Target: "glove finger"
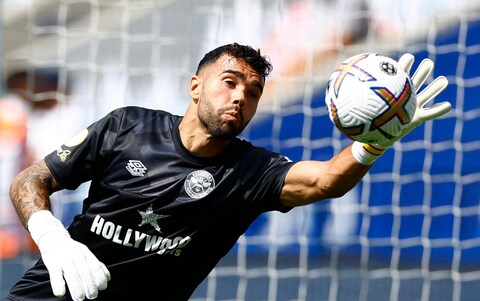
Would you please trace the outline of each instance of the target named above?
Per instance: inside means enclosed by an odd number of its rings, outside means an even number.
[[[85,295],[84,286],[80,275],[77,269],[77,265],[73,262],[63,263],[63,274],[72,298],[75,301],[81,301],[85,299]]]
[[[88,252],[83,254],[86,257],[77,258],[75,261],[76,268],[80,277],[82,285],[83,291],[85,292],[85,296],[89,299],[95,299],[98,295],[98,286],[94,278],[95,268],[95,264],[99,264],[97,259],[93,264],[88,255],[91,254],[89,250]]]
[[[428,102],[435,97],[446,88],[448,84],[448,80],[443,76],[439,76],[431,83],[417,95],[417,108],[423,108],[424,105]]]
[[[433,105],[428,108],[424,109],[422,109],[419,118],[420,120],[425,121],[433,119],[443,115],[447,113],[451,110],[452,107],[450,103],[445,101],[445,102],[438,103]]]
[[[431,73],[433,69],[434,65],[433,61],[429,59],[424,59],[417,68],[411,78],[414,86],[417,92]]]
[[[405,70],[407,74],[410,74],[411,67],[413,66],[414,60],[415,59],[413,55],[409,53],[404,53],[400,58],[398,62],[401,67]]]
[[[110,281],[111,279],[111,275],[108,269],[105,265],[106,264],[101,263],[102,267],[102,269],[104,273],[107,277],[107,280]]]
[[[108,270],[104,264],[100,262],[100,268],[96,269],[94,273],[94,278],[96,285],[97,283],[98,290],[104,290],[107,288],[108,282],[111,278],[110,272]]]
[[[60,297],[64,296],[66,292],[65,283],[60,267],[55,267],[49,266],[48,269],[50,280],[51,285],[53,293],[55,296]]]
[[[88,273],[92,280],[91,286],[88,290],[95,294],[95,298],[98,294],[98,290],[104,290],[107,286],[110,279],[110,273],[104,264],[98,260],[96,256],[89,250],[85,248],[84,254],[86,262],[86,266],[88,267]]]

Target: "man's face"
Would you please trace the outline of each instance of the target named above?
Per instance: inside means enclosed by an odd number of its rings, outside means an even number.
[[[198,76],[200,84],[200,93],[198,101],[198,118],[209,134],[218,139],[232,139],[241,133],[248,124],[256,112],[259,100],[263,92],[264,80],[261,75],[256,72],[247,64],[241,60],[233,58],[229,56],[223,56],[218,61],[202,70]]]

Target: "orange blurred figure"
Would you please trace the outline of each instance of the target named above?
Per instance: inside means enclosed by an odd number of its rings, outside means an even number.
[[[0,155],[4,150],[16,147],[25,142],[26,137],[27,133],[27,114],[23,108],[16,103],[6,100],[2,100],[4,101],[0,101],[0,150],[1,148]]]
[[[22,167],[22,158],[25,153],[26,140],[27,134],[27,112],[23,105],[14,99],[7,98],[0,100],[0,174],[2,178],[2,183],[0,183],[0,219],[1,223],[0,232],[0,259],[10,259],[15,257],[21,252],[22,246],[21,235],[19,235],[19,229],[18,222],[12,219],[13,213],[13,206],[9,203],[8,188],[14,174],[18,172]]]

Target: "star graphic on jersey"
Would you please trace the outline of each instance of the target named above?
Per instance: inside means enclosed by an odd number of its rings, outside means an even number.
[[[160,228],[157,222],[158,219],[169,217],[169,215],[160,215],[153,212],[152,204],[150,204],[150,205],[146,211],[142,211],[138,210],[142,218],[142,222],[138,226],[142,226],[146,224],[150,224],[157,231],[161,233],[162,233]]]

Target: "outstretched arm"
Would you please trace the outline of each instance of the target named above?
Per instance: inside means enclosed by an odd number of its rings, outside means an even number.
[[[363,177],[369,170],[371,165],[360,164],[353,156],[351,146],[348,146],[343,150],[328,161],[301,161],[293,165],[287,174],[283,188],[280,196],[281,204],[292,207],[305,205],[326,199],[339,197],[343,195],[353,188]]]
[[[433,61],[425,58],[419,65],[412,77],[414,91],[417,95],[417,106],[413,118],[409,125],[401,134],[382,145],[361,143],[356,141],[330,160],[325,162],[303,161],[295,164],[288,173],[280,197],[282,204],[292,207],[304,205],[325,199],[339,197],[343,195],[355,186],[368,171],[377,158],[381,156],[385,150],[422,123],[439,117],[449,112],[452,105],[446,101],[427,106],[428,103],[447,87],[448,83],[447,79],[442,76],[436,78],[420,92],[420,88],[431,73],[434,66]],[[400,58],[399,63],[409,74],[414,61],[414,56],[408,53]]]

